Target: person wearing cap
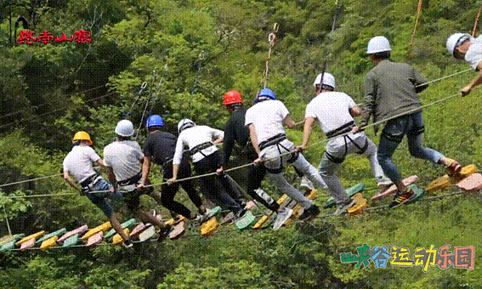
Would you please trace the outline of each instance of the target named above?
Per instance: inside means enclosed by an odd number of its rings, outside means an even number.
[[[359,133],[352,133],[351,131],[355,126],[354,117],[361,116],[361,111],[350,96],[342,92],[335,92],[335,79],[333,75],[324,71],[323,73],[318,75],[313,84],[316,90],[317,96],[308,104],[306,108],[303,139],[302,143],[298,148],[302,151],[307,147],[312,129],[312,127],[317,119],[328,140],[325,151],[322,157],[319,167],[320,174],[327,186],[331,196],[336,200],[338,206],[335,215],[339,215],[343,213],[353,205],[355,201],[350,198],[335,173],[344,161],[346,155],[354,153],[361,154],[367,157],[370,161],[372,172],[376,180],[381,191],[387,189],[393,183],[384,174],[382,169],[377,161],[376,146],[363,132]]]
[[[178,125],[178,130],[179,134],[173,159],[173,168],[172,177],[167,181],[171,184],[176,182],[179,175],[183,154],[185,149],[189,150],[194,167],[195,172],[199,175],[208,174],[200,178],[204,186],[204,192],[213,202],[231,211],[235,216],[235,218],[240,218],[245,214],[246,210],[244,203],[231,184],[226,175],[223,174],[219,175],[215,173],[221,164],[221,155],[216,146],[217,143],[222,143],[224,134],[223,131],[209,127],[210,126],[196,125],[191,119],[182,119]]]
[[[103,179],[101,175],[94,170],[93,164],[96,164],[104,168],[104,162],[96,152],[92,148],[93,143],[88,133],[84,131],[79,131],[74,136],[72,142],[74,146],[65,158],[63,162],[63,173],[65,181],[82,195],[87,196],[91,202],[101,209],[108,218],[112,226],[118,234],[122,237],[124,246],[128,248],[133,246],[131,241],[123,229],[109,202],[109,200],[112,195],[113,191],[108,182]],[[80,184],[80,190],[77,186],[77,183]],[[70,176],[74,176],[77,182]]]
[[[293,143],[287,139],[283,125],[285,125],[289,128],[294,128],[296,124],[291,118],[289,111],[281,101],[277,100],[273,90],[266,88],[259,91],[254,105],[247,110],[245,118],[245,125],[249,127],[251,141],[258,158],[253,162],[257,165],[262,163],[266,168],[269,177],[281,193],[289,196],[297,202],[305,210],[300,217],[301,220],[308,220],[317,216],[320,212],[318,207],[290,184],[286,180],[282,173],[285,165],[289,163],[298,169],[305,175],[319,188],[327,188],[318,172],[304,157],[301,153],[295,151],[295,147]]]
[[[176,143],[176,137],[170,133],[163,130],[164,122],[160,115],[152,115],[147,119],[146,126],[148,133],[143,150],[144,154],[144,159],[142,169],[142,176],[139,188],[143,188],[149,183],[147,183],[152,161],[162,167],[164,182],[172,177],[173,165],[173,159]],[[201,216],[207,212],[202,203],[201,198],[194,185],[193,180],[186,180],[181,182],[175,183],[170,185],[166,183],[161,186],[161,204],[171,211],[192,220],[197,218],[201,221],[201,217],[191,213],[189,209],[182,204],[174,200],[174,198],[180,186],[185,190],[191,200],[198,209]],[[191,168],[187,157],[182,157],[178,177],[183,178],[191,177]]]
[[[228,163],[235,144],[236,143],[242,147],[241,157],[246,161],[250,162],[254,161],[258,157],[250,141],[249,130],[244,124],[247,110],[243,103],[241,92],[234,90],[227,92],[224,97],[224,104],[231,115],[225,126],[223,144],[223,159],[221,167],[217,171],[217,173],[223,173]],[[289,208],[280,206],[271,196],[261,189],[261,184],[266,174],[266,168],[262,165],[256,166],[252,165],[248,167],[247,184],[247,193],[254,199],[262,204],[273,212],[277,213],[277,217],[273,225],[274,230],[279,229],[290,217],[293,211]]]
[[[131,212],[139,219],[143,222],[151,223],[159,229],[159,241],[161,241],[169,234],[171,227],[167,226],[155,216],[149,212],[145,211],[140,205],[140,196],[143,194],[148,194],[154,198],[160,205],[161,197],[157,192],[153,192],[144,188],[138,188],[142,177],[142,163],[144,159],[144,155],[137,141],[131,140],[134,130],[132,122],[128,120],[120,120],[116,126],[115,131],[117,136],[116,140],[104,148],[104,161],[110,180],[114,187],[115,191],[119,190],[123,195],[124,201]]]
[[[458,60],[465,60],[474,70],[478,72],[478,76],[474,79],[467,85],[460,90],[463,97],[469,94],[473,88],[481,84],[482,82],[482,37],[473,38],[469,34],[459,33],[452,34],[447,40],[446,46],[448,53]]]
[[[417,94],[427,88],[426,80],[411,66],[405,63],[397,63],[390,60],[391,47],[389,41],[383,36],[372,37],[368,44],[367,51],[374,68],[367,73],[364,86],[365,102],[362,113],[362,120],[359,126],[354,128],[355,133],[368,124],[370,117],[373,116],[374,122],[388,120],[383,128],[377,152],[378,160],[384,171],[385,175],[391,179],[396,186],[398,191],[389,207],[395,207],[408,201],[414,197],[414,190],[403,184],[401,176],[392,160],[393,154],[405,135],[407,135],[409,151],[413,157],[429,160],[436,164],[444,165],[448,170],[450,174],[459,174],[461,167],[457,161],[448,158],[438,151],[422,146],[424,127],[420,102]]]

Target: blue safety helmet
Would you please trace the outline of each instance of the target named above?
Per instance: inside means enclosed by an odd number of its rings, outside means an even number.
[[[164,123],[162,117],[159,115],[152,115],[147,119],[146,124],[146,128],[156,127],[160,127],[164,126]]]
[[[276,100],[276,97],[274,93],[271,89],[267,88],[263,88],[265,89],[260,90],[255,100],[254,101],[255,103],[259,103],[257,102],[270,98],[268,99]]]

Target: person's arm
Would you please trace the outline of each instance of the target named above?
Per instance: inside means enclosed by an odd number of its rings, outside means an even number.
[[[473,88],[481,84],[482,84],[482,61],[478,64],[477,68],[478,72],[478,76],[469,83],[468,85],[461,89],[461,92],[462,96],[465,96],[469,94]]]
[[[146,184],[147,180],[150,170],[152,158],[153,157],[145,155],[142,167],[142,174],[141,181],[139,185],[139,188],[143,188]]]
[[[349,107],[349,112],[352,117],[357,117],[361,115],[361,110],[358,106],[354,106],[350,108]]]
[[[250,139],[252,144],[255,151],[258,155],[260,158],[260,148],[259,148],[257,135],[254,124],[250,123],[248,127],[250,132]]]
[[[75,181],[72,179],[68,171],[69,170],[64,169],[63,172],[64,180],[72,187],[76,190],[80,192],[81,192],[81,189],[78,188]]]
[[[289,113],[284,119],[283,121],[286,126],[291,129],[295,127],[296,125],[296,124],[292,119]]]
[[[373,76],[369,74],[366,78],[364,88],[365,97],[364,98],[364,104],[362,108],[361,115],[362,119],[359,125],[355,127],[353,131],[356,132],[362,130],[369,122],[369,120],[375,109],[375,103],[377,92],[377,86]]]
[[[214,139],[213,143],[215,144],[222,143],[224,138],[224,132],[222,130],[214,129],[213,128],[212,135]]]
[[[170,184],[173,184],[177,179],[178,171],[179,173],[180,164],[173,164],[173,177],[168,180],[169,185]]]
[[[313,126],[315,122],[315,118],[311,116],[306,118],[305,119],[303,136],[303,140],[302,143],[298,148],[299,151],[303,151],[307,146],[309,141]]]
[[[413,69],[414,76],[413,85],[414,83],[416,93],[419,93],[426,89],[428,86],[427,79],[424,78],[417,70]]]
[[[109,181],[112,185],[114,192],[117,191],[117,183],[114,172],[113,171],[112,167],[106,167],[108,177]]]

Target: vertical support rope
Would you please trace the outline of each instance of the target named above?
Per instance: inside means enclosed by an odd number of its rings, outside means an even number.
[[[279,29],[279,25],[276,23],[275,23],[273,28],[273,32],[271,32],[268,36],[269,45],[270,45],[268,53],[268,57],[265,66],[264,80],[263,78],[262,82],[264,82],[264,88],[268,87],[267,86],[268,80],[269,66],[269,62],[271,57],[272,49],[274,46],[276,38],[276,35]]]
[[[8,217],[5,206],[3,203],[3,208],[5,216],[5,218],[8,230],[10,236],[12,236],[11,228],[9,222]]]
[[[417,14],[415,22],[414,28],[411,39],[410,43],[410,47],[413,46],[416,30],[418,25],[419,19],[421,13],[422,7],[422,0],[419,0],[417,10]]]
[[[476,18],[473,29],[472,33],[472,37],[475,37],[475,35],[477,28],[478,21],[481,13],[482,8],[482,4],[480,7],[477,15]]]

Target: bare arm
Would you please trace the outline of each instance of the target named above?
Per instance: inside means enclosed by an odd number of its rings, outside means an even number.
[[[178,171],[179,173],[180,164],[173,164],[173,177],[168,180],[169,185],[170,184],[174,183],[177,179]]]
[[[286,126],[291,129],[295,127],[296,125],[296,124],[292,119],[290,115],[291,114],[288,114],[283,121]]]
[[[146,185],[146,181],[149,174],[151,165],[152,157],[150,156],[144,156],[144,161],[142,167],[142,178],[139,187],[142,187]]]
[[[260,149],[259,148],[257,135],[256,133],[254,124],[249,124],[248,128],[249,128],[251,142],[253,146],[253,147],[258,155],[259,157],[260,153]]]
[[[110,167],[106,167],[109,180],[113,187],[114,191],[117,191],[117,184],[115,176],[113,172],[113,169]]]
[[[462,96],[465,96],[469,94],[473,88],[481,84],[482,84],[482,62],[480,62],[477,67],[478,71],[478,76],[473,80],[468,85],[461,89]]]
[[[357,106],[355,106],[349,109],[349,111],[351,116],[353,117],[357,117],[361,115],[361,109]]]
[[[302,150],[305,149],[308,144],[312,130],[313,126],[315,122],[315,118],[310,116],[305,119],[304,127],[303,140],[301,146],[297,147]]]
[[[68,184],[72,187],[78,191],[82,191],[77,187],[76,183],[71,177],[68,171],[66,170],[63,171],[64,178],[65,182],[66,180]]]

